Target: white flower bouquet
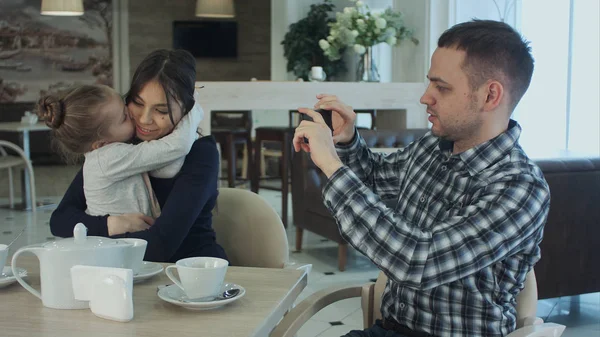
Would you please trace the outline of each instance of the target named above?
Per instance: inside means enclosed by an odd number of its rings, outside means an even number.
[[[417,45],[419,41],[413,37],[413,30],[406,27],[403,20],[403,14],[398,11],[393,11],[390,7],[383,12],[370,11],[369,7],[362,1],[350,0],[355,2],[354,7],[347,7],[341,12],[336,13],[336,21],[329,24],[330,28],[328,39],[320,39],[319,44],[325,55],[331,60],[337,60],[341,58],[340,50],[346,47],[351,47],[357,54],[361,55],[365,53],[368,48],[381,43],[386,43],[391,46],[395,46],[399,45],[401,41],[409,39]]]

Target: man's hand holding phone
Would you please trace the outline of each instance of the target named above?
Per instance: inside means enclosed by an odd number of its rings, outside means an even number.
[[[314,106],[315,109],[323,109],[332,111],[331,119],[332,117],[333,139],[334,143],[348,143],[353,139],[355,131],[356,112],[355,114],[352,107],[340,101],[337,96],[325,94],[320,94],[316,96],[318,101]]]
[[[329,177],[338,169],[343,165],[336,152],[333,137],[334,130],[332,126],[332,115],[331,111],[323,111],[319,112],[306,108],[299,108],[298,110],[301,114],[302,121],[296,129],[293,141],[293,145],[296,152],[302,150],[309,153],[314,163]]]
[[[320,114],[322,118],[325,123],[330,129],[333,136],[333,131],[334,131],[332,123],[332,110],[316,109],[314,111]],[[300,119],[301,121],[306,120],[312,122],[314,122],[313,118],[308,115],[308,114],[304,113],[300,113]],[[304,142],[308,144],[308,139],[304,137]]]

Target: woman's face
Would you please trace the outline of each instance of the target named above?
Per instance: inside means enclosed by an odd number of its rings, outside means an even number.
[[[166,96],[163,87],[155,80],[147,83],[142,89],[137,97],[131,97],[131,101],[127,106],[135,125],[135,131],[137,138],[143,141],[156,140],[168,134],[173,130],[174,126],[169,115]],[[173,120],[176,124],[180,121],[182,114],[179,104],[171,99],[171,109]]]

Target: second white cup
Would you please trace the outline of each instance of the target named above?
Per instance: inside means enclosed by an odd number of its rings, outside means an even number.
[[[124,268],[132,269],[134,275],[139,274],[140,270],[142,266],[143,260],[147,246],[147,241],[142,239],[128,238],[118,240],[126,242],[133,245],[128,251],[126,255],[126,259],[124,264]]]
[[[209,301],[213,299],[218,295],[224,280],[228,265],[228,261],[223,259],[211,257],[193,257],[177,261],[175,265],[168,266],[165,270],[166,275],[179,287],[182,289],[188,298],[201,301]],[[177,268],[179,279],[175,277],[171,270]]]

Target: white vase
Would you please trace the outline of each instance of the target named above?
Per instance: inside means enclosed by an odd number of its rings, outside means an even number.
[[[365,53],[360,56],[358,65],[357,66],[356,79],[360,82],[380,82],[380,76],[376,65],[373,58],[373,52],[372,47],[367,47]]]

